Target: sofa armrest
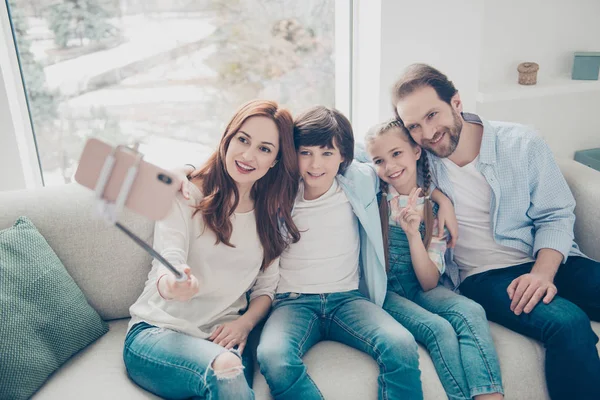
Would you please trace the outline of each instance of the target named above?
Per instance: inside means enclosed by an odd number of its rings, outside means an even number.
[[[600,172],[571,159],[558,159],[557,162],[572,192],[576,202],[575,215],[576,215],[575,230],[575,239],[583,252],[588,256],[600,261]]]

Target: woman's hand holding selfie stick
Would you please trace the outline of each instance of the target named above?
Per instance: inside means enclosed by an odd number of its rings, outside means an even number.
[[[158,291],[160,296],[167,300],[174,300],[184,302],[189,300],[199,292],[199,283],[196,277],[191,274],[191,269],[188,265],[184,264],[177,267],[177,270],[182,271],[186,279],[182,281],[178,279],[172,274],[164,274],[158,278],[157,285]]]
[[[130,195],[142,164],[146,172],[143,177],[151,176],[153,184],[160,184],[159,188],[178,186],[176,190],[157,189],[162,193],[166,212],[171,202],[171,198],[180,187],[180,183],[177,179],[173,180],[165,171],[142,160],[144,156],[137,151],[137,144],[133,149],[126,146],[118,146],[114,148],[92,137],[86,144],[75,177],[77,182],[95,191],[97,205],[96,212],[106,221],[113,224],[166,267],[172,274],[164,275],[170,279],[165,280],[165,290],[173,294],[172,299],[190,299],[198,290],[198,281],[190,272],[190,266],[182,265],[179,269],[175,267],[150,246],[117,220],[125,205]],[[110,183],[119,185],[118,196],[109,198],[106,190]],[[134,191],[144,187],[152,192],[154,186],[139,183]],[[113,176],[118,168],[120,172]],[[159,219],[154,216],[150,219]]]

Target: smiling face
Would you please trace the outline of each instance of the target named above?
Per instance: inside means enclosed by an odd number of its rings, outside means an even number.
[[[458,95],[454,96],[449,104],[440,99],[435,90],[429,86],[424,86],[405,96],[396,103],[396,111],[415,142],[427,150],[442,158],[448,157],[456,150],[462,129],[462,120],[460,116],[462,109],[462,104]]]
[[[238,186],[238,188],[251,186],[258,180],[264,176],[275,164],[279,150],[279,134],[277,126],[273,120],[267,117],[259,116],[247,118],[238,131],[233,137],[226,152],[225,161],[226,169],[228,173]]]
[[[367,146],[367,150],[375,166],[378,175],[380,179],[392,186],[401,194],[409,194],[412,189],[417,186],[417,161],[421,155],[421,148],[410,143],[404,132],[399,127],[393,127],[369,140]]]
[[[307,200],[315,199],[327,192],[332,185],[335,178],[339,171],[340,165],[344,160],[334,141],[333,148],[314,146],[300,146],[298,149],[298,161],[300,173],[304,183],[304,193]]]

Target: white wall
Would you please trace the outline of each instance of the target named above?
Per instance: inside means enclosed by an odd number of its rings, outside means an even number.
[[[378,63],[371,63],[380,76],[379,115],[370,114],[362,117],[372,123],[391,116],[390,88],[403,69],[414,61],[428,63],[446,73],[458,89],[467,111],[473,111],[488,119],[518,122],[534,126],[545,138],[557,156],[572,157],[575,150],[600,146],[600,118],[595,117],[600,109],[600,82],[583,82],[569,80],[574,51],[600,51],[600,0],[466,0],[417,2],[412,0],[381,0],[381,57]],[[524,87],[517,84],[517,65],[524,61],[535,61],[541,65],[536,87]],[[365,133],[357,131],[357,137]]]
[[[468,109],[474,110],[478,91],[479,64],[481,45],[481,36],[473,33],[482,30],[483,4],[481,0],[454,0],[450,2],[442,0],[431,2],[419,2],[412,0],[376,0],[377,7],[373,7],[373,0],[358,0],[355,22],[358,26],[355,47],[354,94],[353,123],[355,136],[360,139],[365,135],[369,127],[393,115],[390,100],[391,87],[406,66],[418,62],[429,63],[449,75],[461,92],[461,96]],[[459,54],[456,49],[465,49]],[[380,45],[376,42],[380,39]]]
[[[382,89],[380,81],[382,56],[381,52],[382,44],[382,4],[385,0],[354,1],[353,32],[353,57],[352,80],[352,112],[351,119],[355,136],[360,137],[364,136],[369,127],[379,121],[379,116],[381,105],[379,100]]]
[[[570,76],[574,51],[600,51],[600,0],[485,0],[484,15],[483,45],[480,61],[480,82],[483,86],[500,82],[515,82],[518,76],[517,67],[519,63],[527,61],[537,62],[540,66],[538,74],[539,81],[551,80],[559,76]]]
[[[572,158],[576,150],[600,147],[600,90],[595,92],[574,93],[548,97],[541,97],[518,100],[495,102],[487,104],[479,104],[476,111],[489,120],[510,121],[516,121],[534,127],[549,145],[556,157]]]
[[[474,109],[478,89],[480,52],[482,44],[481,39],[482,22],[483,4],[481,0],[454,0],[450,1],[440,0],[421,2],[410,0],[383,0],[382,9],[382,47],[380,109],[379,119],[390,117],[392,111],[390,101],[390,88],[406,66],[418,62],[424,62],[437,68],[449,76],[461,93],[461,97],[467,109]]]
[[[573,158],[575,150],[600,147],[600,119],[596,116],[600,108],[600,81],[584,82],[570,80],[574,51],[600,51],[600,0],[486,0],[484,9],[483,42],[480,63],[479,96],[476,111],[487,119],[506,120],[523,123],[535,127],[546,140],[556,156]],[[539,63],[538,82],[533,88],[517,85],[517,65],[524,61],[533,61]]]

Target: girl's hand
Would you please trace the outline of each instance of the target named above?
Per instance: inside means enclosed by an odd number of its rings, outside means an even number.
[[[187,275],[187,280],[183,282],[178,282],[172,273],[168,273],[160,277],[158,283],[159,294],[164,298],[184,302],[188,301],[199,292],[199,283],[196,277],[191,274],[191,268],[187,265],[183,264],[176,268]]]
[[[181,185],[179,189],[185,199],[189,199],[190,190],[190,186],[192,183],[188,180],[187,176],[193,172],[194,172],[194,168],[188,164],[174,169],[170,171],[181,181]]]
[[[407,206],[401,210],[399,216],[398,221],[401,227],[404,231],[409,239],[415,237],[421,238],[419,228],[422,220],[422,216],[420,212],[416,209],[416,202],[418,197],[421,192],[421,188],[414,188],[410,193]]]
[[[244,319],[240,317],[236,320],[219,325],[217,329],[212,334],[208,339],[212,341],[216,344],[224,347],[227,349],[231,349],[236,345],[238,345],[238,350],[241,355],[246,345],[247,339],[249,334],[252,329],[251,325],[247,323]]]
[[[444,228],[446,228],[450,235],[447,245],[450,248],[454,248],[456,244],[458,237],[458,224],[454,208],[451,202],[449,201],[439,203],[438,215],[437,215],[439,227],[438,236],[440,238],[444,236]]]

